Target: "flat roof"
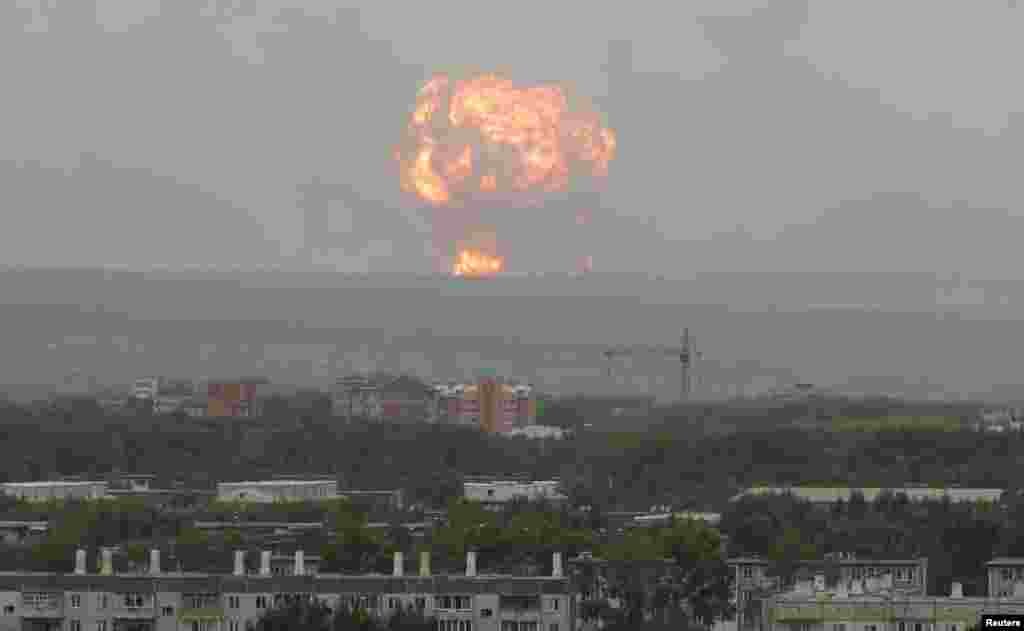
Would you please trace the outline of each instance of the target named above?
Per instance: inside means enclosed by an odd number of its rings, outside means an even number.
[[[222,482],[218,482],[218,486],[259,486],[263,487],[284,486],[291,486],[302,485],[309,486],[329,484],[337,484],[336,480],[265,480],[263,481]]]
[[[1020,566],[1024,565],[1024,557],[997,557],[986,563],[986,566]]]
[[[106,485],[107,481],[37,481],[35,482],[16,482],[0,483],[0,487],[7,488],[37,488],[59,486],[76,486],[99,485]]]

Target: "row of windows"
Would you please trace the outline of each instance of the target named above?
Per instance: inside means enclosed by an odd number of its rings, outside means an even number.
[[[902,621],[897,623],[897,631],[962,631],[960,625],[956,623],[950,623],[943,625],[933,623],[921,622],[908,622]],[[844,623],[836,623],[831,625],[831,631],[847,631],[847,625]],[[865,625],[865,631],[877,631],[877,625]],[[795,631],[806,631],[802,628],[807,625],[799,625],[791,625],[796,628]]]

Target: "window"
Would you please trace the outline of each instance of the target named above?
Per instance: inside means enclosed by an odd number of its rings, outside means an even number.
[[[865,631],[878,631],[878,629],[877,625],[866,625],[865,629],[867,630]]]
[[[399,608],[399,601],[397,598],[389,597],[387,601],[387,608],[392,610]]]
[[[238,631],[240,630],[240,626],[238,621],[233,619],[229,621],[229,631]]]
[[[70,603],[72,608],[81,608],[81,596],[78,594],[72,594],[70,597]]]
[[[559,626],[557,623],[553,623],[549,625],[549,631],[559,631]]]
[[[98,598],[98,604],[100,609],[104,609],[108,607],[108,594],[101,594]]]
[[[538,626],[539,626],[538,622],[520,622],[519,627],[519,631],[538,631]]]
[[[262,595],[256,597],[256,604],[257,608],[263,609],[267,609],[267,597]]]
[[[415,600],[415,605],[417,609],[421,610],[425,609],[426,605],[426,597],[416,597]]]
[[[493,610],[489,608],[486,608],[481,610],[481,617],[485,617],[485,618],[494,616],[493,615]]]
[[[915,579],[916,574],[916,570],[913,568],[908,568],[907,571],[907,580],[910,581],[914,581]]]
[[[14,613],[14,606],[12,605],[6,605],[4,608],[4,612],[6,615],[10,615]]]
[[[96,622],[96,631],[107,631],[107,622],[105,621],[100,621]]]
[[[923,631],[923,624],[919,622],[915,623],[914,624],[914,631]]]
[[[906,623],[902,621],[898,623],[898,631],[906,631]]]
[[[752,578],[753,576],[753,568],[749,566],[744,566],[742,569],[744,578]]]
[[[845,631],[845,624],[839,623],[841,624],[833,624],[833,631]]]
[[[558,611],[560,606],[559,603],[559,599],[557,598],[552,598],[551,601],[551,610],[556,611]]]
[[[171,606],[164,606],[162,609],[162,615],[165,616],[173,616],[173,607]]]
[[[143,607],[144,597],[139,593],[126,593],[124,596],[124,607],[129,608],[139,608]]]
[[[948,627],[948,631],[958,631],[958,625],[954,623],[955,624],[949,624]]]
[[[78,620],[73,620],[70,622],[69,629],[71,631],[82,631],[81,622]]]
[[[228,604],[229,608],[238,609],[240,605],[240,600],[239,596],[228,596]]]
[[[514,621],[502,621],[501,627],[501,631],[518,631],[518,624]]]

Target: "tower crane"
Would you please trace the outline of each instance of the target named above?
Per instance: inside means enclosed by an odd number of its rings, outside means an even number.
[[[694,341],[687,328],[683,331],[679,347],[647,346],[616,347],[605,350],[603,354],[608,361],[607,368],[607,375],[611,378],[611,360],[617,357],[626,356],[631,356],[643,353],[649,353],[673,357],[679,360],[681,368],[680,397],[681,402],[688,401],[691,393],[691,376],[690,372],[693,360],[703,358],[702,353],[696,351]]]

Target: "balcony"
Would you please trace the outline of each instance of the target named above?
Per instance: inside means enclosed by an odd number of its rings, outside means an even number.
[[[180,621],[224,620],[225,616],[225,609],[221,606],[188,607],[184,606],[178,609],[177,616]]]
[[[63,617],[64,601],[62,594],[23,594],[20,605],[22,618],[58,618]]]

